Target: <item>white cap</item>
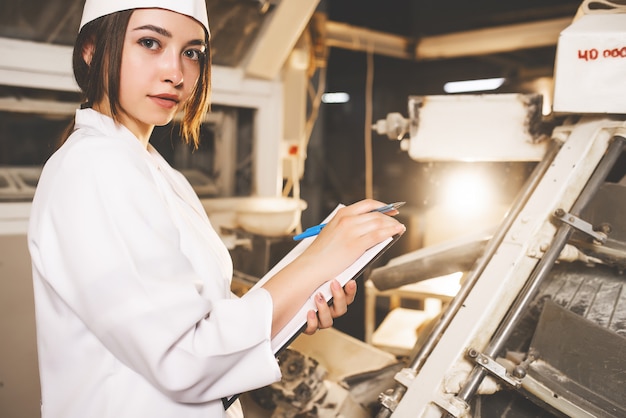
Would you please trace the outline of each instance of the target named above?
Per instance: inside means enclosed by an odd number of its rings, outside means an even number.
[[[160,8],[176,12],[193,18],[204,26],[208,34],[210,34],[206,5],[205,0],[86,0],[83,12],[79,31],[86,24],[98,18],[115,12],[132,9],[143,8]]]

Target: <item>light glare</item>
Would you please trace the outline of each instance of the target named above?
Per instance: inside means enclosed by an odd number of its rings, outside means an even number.
[[[484,211],[490,202],[490,193],[488,189],[486,179],[477,173],[462,173],[464,174],[450,177],[444,185],[443,205],[449,210],[469,214]]]
[[[444,84],[444,91],[447,93],[458,93],[482,91],[489,91],[494,90],[502,86],[506,78],[490,78],[488,79],[468,80],[462,81],[458,81],[448,82]]]
[[[350,95],[348,93],[344,92],[334,92],[332,93],[324,93],[322,96],[322,101],[323,103],[332,104],[347,103],[350,99]]]

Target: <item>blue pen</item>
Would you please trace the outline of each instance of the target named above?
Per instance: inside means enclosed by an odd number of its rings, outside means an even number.
[[[300,234],[294,236],[292,240],[302,240],[302,239],[318,235],[321,231],[327,224],[320,224],[315,226],[308,228]],[[397,209],[402,206],[407,202],[395,202],[370,211],[371,212],[378,212],[385,213],[393,210],[397,210]]]

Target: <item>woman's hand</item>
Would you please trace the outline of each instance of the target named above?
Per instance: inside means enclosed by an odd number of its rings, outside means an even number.
[[[333,324],[333,319],[343,315],[347,312],[348,306],[354,301],[357,289],[356,281],[351,280],[342,288],[337,280],[332,280],[330,287],[333,298],[332,305],[328,305],[323,295],[317,294],[315,298],[315,303],[318,311],[310,310],[307,314],[307,326],[304,332],[306,334],[311,335],[319,329],[330,328]]]
[[[395,210],[384,213],[373,211],[385,204],[371,199],[366,199],[340,209],[301,255],[294,260],[263,285],[266,290],[270,292],[273,302],[272,338],[281,330],[316,289],[328,281],[332,280],[353,263],[368,249],[390,237],[404,232],[406,228],[392,217],[399,212]],[[318,314],[308,313],[306,332],[310,334],[317,329],[332,326],[332,319],[346,313],[348,304],[353,302],[357,284],[349,284],[343,289],[338,284],[331,286],[333,305],[329,308],[324,300],[316,300]]]
[[[384,213],[371,212],[385,204],[371,199],[367,199],[339,209],[303,254],[299,257],[298,264],[303,265],[307,264],[313,267],[322,280],[319,284],[331,279],[338,275],[361,256],[366,250],[390,237],[404,232],[406,228],[393,217],[399,212],[395,210]]]

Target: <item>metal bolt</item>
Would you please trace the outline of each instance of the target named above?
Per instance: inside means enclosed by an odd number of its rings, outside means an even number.
[[[521,366],[518,366],[513,369],[512,374],[514,377],[519,378],[521,379],[525,377],[527,373],[525,369]]]

